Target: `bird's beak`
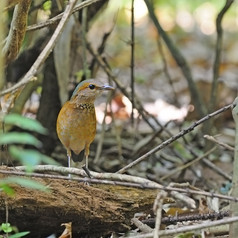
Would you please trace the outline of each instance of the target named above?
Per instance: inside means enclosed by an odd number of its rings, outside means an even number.
[[[113,90],[115,89],[111,86],[107,85],[103,85],[101,88],[101,90]]]

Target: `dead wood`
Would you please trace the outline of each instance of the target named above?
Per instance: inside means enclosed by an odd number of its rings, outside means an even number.
[[[65,223],[72,222],[73,237],[99,237],[103,235],[109,234],[113,231],[120,232],[124,232],[130,228],[131,220],[136,212],[149,212],[153,205],[157,192],[156,190],[129,188],[128,187],[103,185],[87,185],[76,181],[53,179],[33,178],[37,181],[49,187],[51,191],[47,193],[36,190],[28,189],[16,185],[12,185],[15,191],[15,195],[11,198],[2,192],[0,194],[0,221],[6,222],[6,207],[8,207],[8,221],[13,225],[18,227],[20,231],[30,231],[30,237],[45,237],[54,233],[61,234],[64,228],[60,224]],[[0,174],[0,180],[6,177],[6,175]]]

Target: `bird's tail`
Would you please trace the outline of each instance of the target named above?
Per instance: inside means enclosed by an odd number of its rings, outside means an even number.
[[[84,150],[82,151],[78,154],[79,155],[75,154],[72,150],[71,157],[74,162],[82,162],[84,158]]]

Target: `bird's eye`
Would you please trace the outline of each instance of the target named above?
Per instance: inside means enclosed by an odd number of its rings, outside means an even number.
[[[95,85],[94,84],[90,84],[89,87],[91,90],[95,89]]]

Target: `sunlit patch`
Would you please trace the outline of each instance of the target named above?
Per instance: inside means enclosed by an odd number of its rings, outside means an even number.
[[[162,26],[165,31],[169,31],[172,30],[175,26],[175,21],[174,17],[171,13],[171,9],[167,8],[160,8],[156,10],[155,9],[155,13],[159,20],[159,22],[160,22]]]
[[[182,28],[184,29],[182,30],[189,32],[193,30],[195,24],[194,21],[193,17],[190,12],[189,12],[185,10],[179,10],[176,16],[176,23]]]
[[[161,99],[157,99],[154,103],[148,103],[144,105],[145,109],[151,114],[157,117],[157,118],[161,124],[165,124],[170,121],[176,121],[180,122],[184,120],[187,115],[190,108],[188,107],[190,106],[184,106],[180,108],[175,107],[175,106],[170,104],[166,102]]]
[[[206,2],[196,9],[194,16],[203,34],[210,35],[214,33],[216,29],[215,23],[216,15],[217,13],[215,8],[211,3],[207,2]]]
[[[147,15],[148,11],[146,6],[143,0],[138,0],[134,1],[134,17],[136,22],[137,20],[137,22],[141,20],[141,19]],[[126,6],[126,8],[128,8],[128,11],[126,11],[126,14],[129,20],[131,17],[131,11],[129,9],[131,9],[131,3],[130,0]]]

